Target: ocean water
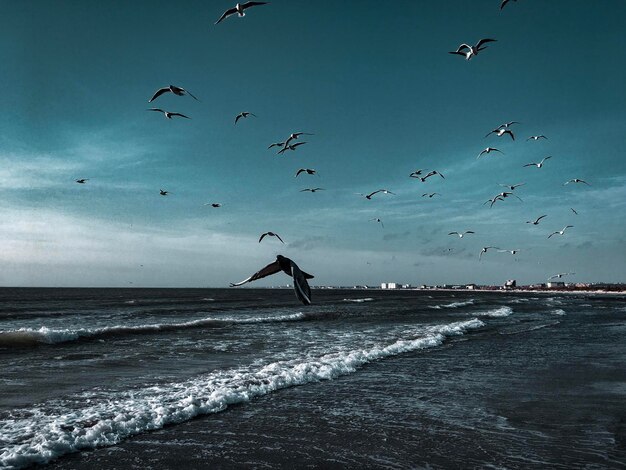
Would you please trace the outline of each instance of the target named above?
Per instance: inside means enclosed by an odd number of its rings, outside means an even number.
[[[300,306],[292,291],[267,289],[0,289],[0,468],[23,468],[41,463],[57,469],[130,468],[398,468],[626,468],[626,300],[625,296],[458,292],[313,290],[313,306]]]

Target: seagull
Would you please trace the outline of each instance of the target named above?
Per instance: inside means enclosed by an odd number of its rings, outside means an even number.
[[[518,198],[519,200],[523,202],[523,200],[518,196],[511,192],[501,192],[503,193],[499,193],[496,197],[500,197],[500,198],[504,199],[510,196],[514,196]]]
[[[82,178],[80,179],[76,179],[75,182],[79,184],[84,184],[90,179],[86,178]]]
[[[301,132],[297,132],[290,134],[290,135],[287,140],[286,139],[285,146],[287,146],[292,140],[296,140],[302,135],[315,135],[311,133]]]
[[[158,191],[160,191],[160,195],[163,196],[167,196],[169,193],[169,191],[165,191],[161,189]]]
[[[520,250],[514,249],[516,250],[500,250],[499,248],[498,252],[505,253],[509,253],[513,255],[517,254]]]
[[[221,21],[230,16],[236,14],[240,17],[245,17],[245,10],[251,7],[255,6],[264,5],[270,2],[261,2],[249,1],[243,4],[237,3],[233,8],[226,10],[223,14],[215,24],[219,24]]]
[[[419,177],[419,180],[420,178],[421,182],[425,182],[427,178],[432,177],[430,176],[438,175],[445,179],[445,178],[442,174],[435,170],[431,171],[423,177]]]
[[[256,115],[250,112],[243,111],[245,112],[242,112],[236,116],[235,121],[234,123],[237,124],[238,120],[241,118],[247,118],[248,116],[252,116],[257,117]]]
[[[409,177],[416,178],[420,178],[420,175],[426,170],[418,169],[410,174]]]
[[[282,271],[291,276],[294,282],[294,289],[297,297],[303,304],[308,305],[311,303],[311,295],[310,288],[306,279],[312,279],[314,276],[300,270],[296,263],[289,259],[281,255],[277,255],[276,260],[255,273],[246,279],[240,282],[230,284],[231,287],[240,286],[248,282],[254,281]]]
[[[183,88],[172,85],[167,86],[169,87],[164,87],[157,90],[153,96],[148,102],[152,102],[160,96],[165,93],[171,92],[178,96],[182,96],[187,94],[196,100],[199,101],[195,96]]]
[[[381,224],[381,227],[384,228],[384,225],[381,219],[379,218],[372,218],[374,219],[369,219],[369,221],[375,221]]]
[[[274,143],[269,146],[268,149],[272,149],[271,148],[276,146],[283,147],[285,146],[285,142],[277,142],[279,143]]]
[[[521,183],[513,185],[499,184],[499,185],[506,188],[510,189],[512,191],[516,189],[516,188],[520,186],[525,185],[525,183]]]
[[[551,156],[546,156],[548,157],[543,158],[540,163],[531,163],[524,165],[524,167],[535,166],[538,168],[542,168],[543,165],[546,160],[552,158]]]
[[[310,192],[315,193],[313,192],[324,190],[324,188],[307,188],[300,191],[301,192]]]
[[[504,136],[502,135],[508,134],[511,138],[512,140],[516,140],[512,131],[505,127],[500,127],[495,129],[488,133],[485,137],[487,137],[491,134],[494,133],[499,137]]]
[[[480,152],[480,153],[477,157],[477,159],[481,157],[484,154],[488,154],[493,151],[496,151],[501,153],[504,154],[503,152],[496,148],[488,147],[486,148]]]
[[[459,238],[464,238],[462,237],[466,234],[473,234],[476,232],[470,231],[466,231],[461,233],[456,231],[452,232],[451,232],[447,235],[455,235],[455,234],[459,236]]]
[[[385,189],[379,189],[365,196],[366,199],[371,200],[372,196],[380,192],[387,194],[391,194],[394,195],[396,194],[392,192]]]
[[[209,205],[214,208],[218,208],[222,206],[221,205],[220,203],[205,203],[204,206],[209,206]]]
[[[507,122],[500,125],[497,129],[506,128],[507,128],[513,125],[514,124],[520,124],[520,122],[514,121],[510,121],[512,122]]]
[[[278,152],[277,153],[277,154],[281,154],[285,152],[286,150],[290,150],[295,151],[298,146],[308,143],[306,142],[300,142],[293,144],[290,145],[286,142],[282,149]]]
[[[552,276],[551,276],[547,279],[549,280],[556,278],[560,278],[559,279],[563,277],[564,276],[577,274],[572,272],[573,273],[562,273],[556,274]]]
[[[503,9],[506,4],[510,1],[512,1],[510,0],[502,0],[500,7],[501,11]],[[513,1],[517,1],[518,0],[511,0]]]
[[[536,141],[543,138],[547,140],[547,137],[544,135],[535,135],[537,136],[532,136],[528,137],[527,141],[531,140],[535,140]]]
[[[259,239],[259,243],[262,241],[265,236],[272,236],[278,238],[284,245],[284,242],[281,237],[277,234],[273,232],[269,231],[271,232],[266,232],[261,235]]]
[[[488,249],[496,249],[498,250],[499,248],[493,246],[489,246],[487,247],[483,247],[480,252],[479,257],[479,262],[481,259],[483,254],[486,253],[487,253]]]
[[[448,52],[451,54],[456,54],[460,55],[465,56],[466,60],[469,60],[475,56],[481,51],[487,48],[487,46],[483,47],[482,48],[483,44],[490,42],[496,42],[496,39],[480,39],[474,47],[464,43],[460,45],[456,51]]]
[[[435,197],[433,196],[437,195],[441,196],[441,194],[435,192],[433,193],[426,193],[422,194],[421,198],[422,197],[426,197],[426,196],[430,198]]]
[[[570,208],[575,215],[578,215],[578,213],[575,209],[571,208]]]
[[[309,175],[315,175],[317,170],[311,169],[300,168],[297,172],[294,177],[298,177],[301,173],[305,172]]]
[[[534,225],[538,225],[540,220],[543,218],[544,218],[548,215],[543,215],[539,217],[534,221],[526,221],[526,223],[530,223]]]
[[[555,235],[559,234],[560,235],[564,235],[566,229],[568,228],[572,228],[574,227],[570,225],[566,225],[562,230],[554,232],[547,237],[550,238]]]
[[[170,119],[175,116],[179,116],[185,118],[190,119],[189,117],[180,113],[167,111],[157,108],[151,108],[147,110],[151,111],[162,112],[167,119]]]
[[[492,203],[490,205],[491,208],[495,203],[495,202],[499,200],[501,201],[504,199],[498,195],[491,199],[489,199],[484,203],[482,204],[484,205],[488,203]]]
[[[574,179],[572,179],[564,183],[564,185],[566,185],[570,183],[580,183],[587,184],[585,185],[591,186],[590,184],[583,180],[576,178]]]

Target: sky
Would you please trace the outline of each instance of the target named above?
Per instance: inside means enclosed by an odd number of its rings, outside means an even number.
[[[499,10],[500,0],[430,2],[363,0],[276,0],[214,25],[231,1],[135,1],[70,0],[21,2],[2,0],[3,22],[0,32],[0,214],[0,286],[188,287],[222,287],[245,278],[283,254],[314,275],[313,285],[375,285],[385,282],[420,284],[501,284],[512,278],[523,284],[544,282],[553,274],[572,271],[571,282],[626,282],[626,63],[624,56],[626,2],[619,0],[518,0]],[[297,130],[315,134],[299,137],[308,143],[281,156],[266,148]],[[498,39],[470,61],[447,52],[482,38]],[[499,184],[525,183],[509,198],[490,207],[483,202],[504,190]],[[171,84],[185,88],[200,100],[168,93],[148,104],[155,90]],[[508,120],[517,139],[484,135]],[[445,176],[420,181],[408,175],[418,169],[437,170]],[[281,274],[255,282],[251,287],[287,284],[291,279]],[[188,115],[191,119],[169,119],[147,109],[154,106]],[[478,260],[483,246],[520,251],[514,255],[491,250]],[[234,124],[234,117],[243,110],[257,114]],[[522,166],[552,156],[541,169]],[[318,174],[293,176],[299,168],[314,168]],[[502,150],[476,159],[480,151],[489,146]],[[268,230],[279,234],[285,243],[270,237],[257,241]],[[566,225],[573,225],[563,236],[546,237]],[[395,193],[361,197],[383,187]],[[474,230],[462,240],[448,232]],[[529,135],[547,135],[548,140],[526,141]],[[591,184],[563,184],[576,177]],[[538,226],[525,223],[547,214]],[[314,193],[300,191],[315,187],[325,188]],[[442,196],[420,197],[436,191]]]

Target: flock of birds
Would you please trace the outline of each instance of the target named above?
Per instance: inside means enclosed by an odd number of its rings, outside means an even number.
[[[310,288],[306,280],[314,277],[304,272],[290,259],[278,255],[276,260],[241,282],[231,284],[231,286],[239,286],[282,271],[292,276],[297,297],[304,304],[311,304]],[[269,144],[268,149],[277,149],[277,155],[282,155],[288,152],[294,152],[307,142],[300,139],[304,136],[313,136],[313,133],[300,131],[292,133],[282,141]],[[475,58],[491,44],[497,42],[497,39],[485,38],[480,40],[474,45],[463,43],[455,50],[448,53],[462,56],[468,61]],[[249,1],[245,3],[239,3],[224,12],[216,22],[216,25],[233,16],[244,17],[247,10],[253,7],[266,5],[270,2]],[[491,207],[512,197],[524,202],[514,191],[527,183],[518,183],[514,184],[498,184],[506,189],[484,202]],[[498,138],[504,137],[514,141],[517,126],[521,124],[517,120],[503,123],[486,134],[485,138],[493,135]],[[195,95],[180,86],[170,85],[157,90],[147,102],[152,103],[164,94],[171,93],[177,96],[188,95],[196,101],[200,101]],[[438,176],[445,181],[445,176],[438,170],[417,169],[408,175],[424,184],[430,178]],[[489,250],[515,255],[521,250],[515,249],[504,249],[494,246],[485,246],[480,251],[478,256],[479,262]],[[184,114],[154,107],[147,110],[162,113],[166,119],[180,118],[192,119]],[[378,195],[396,195],[388,189],[378,189],[368,193],[355,193],[369,200]],[[492,153],[505,154],[500,149],[488,146],[477,155],[476,160]],[[284,244],[282,237],[275,232],[269,231],[260,235],[258,242],[261,243],[266,237],[275,238]],[[243,111],[233,118],[236,126],[240,120],[258,116],[248,111]],[[296,179],[302,174],[319,176],[314,168],[299,168],[295,174]],[[476,234],[472,229],[447,233],[462,239],[466,236]],[[523,167],[535,167],[540,170],[551,156],[546,156],[541,161],[528,163]],[[563,229],[549,233],[548,240],[556,235],[565,236],[565,231],[574,225],[566,225]],[[525,141],[536,141],[549,139],[544,135],[531,135]],[[537,226],[547,215],[547,213],[525,223]],[[567,180],[564,184],[590,184],[579,178]],[[310,187],[299,191],[314,193],[325,190],[320,187]],[[431,198],[442,195],[437,192],[424,192],[422,198]],[[548,280],[576,274],[567,272],[553,275]],[[383,229],[385,225],[378,216],[369,220],[380,224]],[[212,202],[203,205],[219,208],[222,203]],[[74,180],[79,184],[86,184],[88,177]],[[511,0],[502,0],[499,9],[503,9]],[[170,195],[169,191],[160,189],[158,193],[162,196]],[[572,208],[573,214],[578,213]]]

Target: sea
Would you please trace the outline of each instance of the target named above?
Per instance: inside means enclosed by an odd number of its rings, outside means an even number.
[[[301,306],[291,289],[48,289],[4,288],[0,290],[0,468],[15,469],[44,465],[52,469],[289,468],[357,469],[450,468],[527,469],[626,468],[626,296],[603,294],[560,294],[509,292],[313,289],[313,305]]]

